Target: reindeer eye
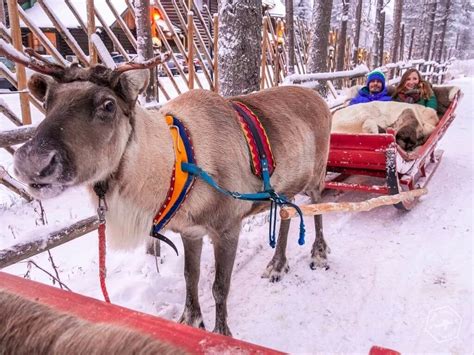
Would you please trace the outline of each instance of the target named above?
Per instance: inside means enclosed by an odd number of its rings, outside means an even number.
[[[115,110],[115,103],[111,100],[106,100],[103,104],[103,108],[106,112],[113,113]]]

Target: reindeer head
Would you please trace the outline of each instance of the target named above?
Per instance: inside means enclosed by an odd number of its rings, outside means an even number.
[[[82,184],[91,184],[106,179],[118,169],[123,154],[128,143],[133,137],[135,107],[138,96],[148,85],[149,70],[134,70],[137,66],[112,70],[99,65],[85,70],[77,66],[59,69],[56,66],[51,74],[53,78],[44,75],[34,74],[28,82],[28,87],[31,93],[44,104],[46,112],[45,118],[38,127],[33,138],[17,150],[14,157],[14,170],[18,178],[28,185],[31,194],[38,198],[54,197],[69,187]]]

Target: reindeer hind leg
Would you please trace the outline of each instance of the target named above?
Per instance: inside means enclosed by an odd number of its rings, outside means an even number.
[[[330,253],[330,249],[327,244],[324,238],[323,229],[322,215],[314,215],[315,233],[315,239],[312,247],[311,256],[310,269],[314,270],[318,268],[329,269],[329,265],[327,259],[327,254]],[[313,203],[319,203],[321,199],[321,194],[319,190],[309,192]]]

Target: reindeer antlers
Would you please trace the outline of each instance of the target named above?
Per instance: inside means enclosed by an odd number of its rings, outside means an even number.
[[[38,59],[39,55],[31,49],[25,50],[30,56],[27,56],[15,49],[13,46],[2,39],[0,39],[0,54],[2,54],[9,59],[13,61],[21,64],[35,71],[55,77],[60,77],[64,75],[65,67],[52,63],[47,62],[43,59]]]
[[[25,52],[28,56],[15,49],[12,45],[0,38],[0,53],[9,59],[33,70],[40,73],[52,76],[57,79],[60,79],[64,77],[67,68],[61,65],[49,62],[42,57],[32,49],[30,48],[25,49]],[[147,69],[156,66],[170,59],[170,53],[167,52],[163,54],[141,63],[130,62],[113,70],[114,73],[120,74],[127,71],[137,69]]]
[[[164,54],[154,57],[153,58],[143,62],[139,63],[133,62],[129,62],[119,67],[114,69],[115,72],[122,73],[129,70],[140,69],[146,69],[151,68],[169,60],[171,55],[169,52],[164,53]]]

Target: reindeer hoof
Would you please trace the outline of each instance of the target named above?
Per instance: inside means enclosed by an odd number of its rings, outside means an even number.
[[[205,330],[205,325],[204,323],[201,315],[193,317],[192,317],[185,311],[178,321],[179,324],[185,324],[193,327],[198,328]]]
[[[279,282],[283,277],[284,273],[288,273],[289,269],[289,265],[286,259],[283,263],[272,260],[268,265],[266,269],[262,275],[262,278],[269,278],[269,281],[273,283],[274,282]]]
[[[227,325],[226,325],[222,327],[218,327],[216,326],[213,331],[215,333],[221,334],[227,336],[232,337],[232,334],[230,330]]]
[[[313,256],[312,260],[310,264],[310,268],[313,270],[316,270],[317,268],[321,268],[325,270],[327,270],[331,267],[329,265],[326,257],[323,257],[319,255],[315,255],[317,256]]]

